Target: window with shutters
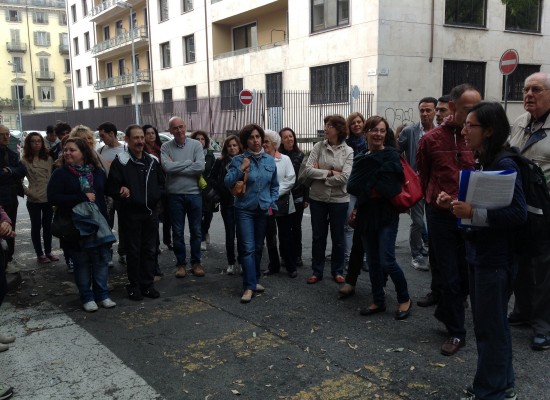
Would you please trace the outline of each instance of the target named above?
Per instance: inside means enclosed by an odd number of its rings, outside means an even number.
[[[6,10],[6,21],[11,22],[21,22],[21,12],[18,10]]]
[[[81,70],[79,69],[77,70],[76,71],[76,79],[77,87],[81,87],[82,86],[81,75]]]
[[[311,32],[317,32],[333,28],[349,25],[349,0],[311,0]]]
[[[187,112],[191,113],[192,112],[197,112],[198,108],[197,99],[197,89],[196,85],[192,86],[186,86],[185,89],[185,98],[186,108]]]
[[[11,43],[20,43],[20,30],[18,29],[11,29],[10,31]]]
[[[13,56],[15,57],[12,57],[13,70],[19,73],[24,72],[23,65],[23,58],[18,56]]]
[[[183,38],[184,48],[185,59],[185,63],[190,63],[195,62],[195,48],[194,35],[190,35]]]
[[[171,66],[170,45],[169,41],[164,43],[160,44],[161,62],[161,67],[164,68],[170,68]]]
[[[193,10],[193,0],[182,0],[182,13],[188,12]]]
[[[532,74],[540,72],[541,66],[539,65],[535,65],[519,64],[516,68],[514,72],[508,76],[508,85],[509,91],[508,96],[508,100],[513,101],[523,101],[523,90],[525,79]],[[503,102],[505,98],[505,86],[506,78],[507,77],[503,76],[502,97]]]
[[[258,46],[257,39],[257,30],[256,23],[253,23],[245,25],[239,27],[233,28],[232,32],[233,36],[233,50],[238,50]]]
[[[39,96],[39,100],[42,102],[52,102],[55,100],[54,93],[54,87],[50,86],[39,86],[38,89]]]
[[[448,60],[444,60],[443,73],[443,93],[450,93],[451,89],[456,86],[465,83],[471,84],[473,86],[480,92],[482,99],[484,96],[486,63],[482,62],[458,61]]]
[[[90,49],[90,36],[89,32],[85,32],[84,35],[85,47],[85,51],[89,51]]]
[[[159,22],[162,22],[168,20],[169,17],[168,0],[159,0]]]
[[[349,62],[340,63],[310,68],[310,101],[312,105],[317,104],[344,103],[349,101]]]
[[[452,25],[479,27],[486,27],[487,0],[445,0],[445,24]]]
[[[266,74],[266,103],[267,107],[282,107],[282,72],[278,73]]]
[[[530,32],[539,33],[541,30],[542,0],[532,0],[530,1],[519,2],[513,7],[506,6],[506,16],[505,29],[513,31]]]
[[[38,31],[34,32],[34,42],[36,46],[50,46],[50,34],[49,32],[41,31]]]
[[[59,25],[64,26],[68,25],[67,24],[67,16],[65,12],[60,12],[58,15],[58,19]]]
[[[240,92],[243,90],[243,78],[221,81],[220,82],[221,110],[236,110],[244,108],[240,102],[239,97]]]
[[[79,42],[78,37],[74,37],[76,38],[73,38],[73,49],[74,55],[79,55]]]
[[[48,13],[44,12],[33,12],[33,22],[37,24],[48,24],[49,22],[48,17]]]
[[[24,99],[25,95],[24,85],[13,85],[11,88],[12,95],[12,99],[16,100],[19,99]]]
[[[88,85],[92,85],[93,83],[92,68],[91,66],[87,66],[86,69],[87,83]]]
[[[49,71],[49,58],[47,57],[39,57],[39,68],[40,72],[44,73],[48,73]]]

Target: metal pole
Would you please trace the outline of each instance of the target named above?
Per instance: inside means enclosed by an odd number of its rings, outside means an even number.
[[[135,61],[135,48],[134,41],[135,36],[133,18],[133,7],[134,6],[130,5],[130,28],[131,40],[132,62],[132,69],[133,77],[134,93],[135,115],[135,120],[137,125],[140,125],[140,121],[138,101],[137,77]]]
[[[506,113],[507,108],[507,104],[509,92],[508,81],[508,75],[505,75],[505,81],[504,86],[505,84],[505,88],[504,101],[505,99],[504,105],[504,109]]]

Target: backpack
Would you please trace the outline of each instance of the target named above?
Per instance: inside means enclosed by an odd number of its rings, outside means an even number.
[[[517,236],[519,243],[518,250],[520,254],[526,254],[535,255],[533,251],[541,248],[537,245],[543,242],[549,243],[550,237],[550,192],[548,188],[546,179],[542,170],[535,162],[521,155],[518,148],[512,147],[508,150],[504,150],[498,154],[492,164],[495,165],[502,159],[508,157],[512,158],[517,165],[521,174],[522,185],[527,205],[527,221]]]

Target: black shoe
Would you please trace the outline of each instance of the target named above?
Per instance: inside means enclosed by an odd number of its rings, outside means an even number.
[[[407,310],[403,311],[401,311],[398,309],[395,314],[395,319],[398,320],[403,320],[407,318],[410,314],[411,309],[413,304],[411,299],[410,301],[409,299],[409,306]]]
[[[372,309],[367,307],[360,310],[360,315],[364,316],[368,316],[373,315],[379,313],[385,312],[386,311],[386,307],[385,304],[383,305],[377,306],[377,308]]]
[[[530,321],[519,314],[511,312],[508,317],[508,322],[510,326],[516,326],[529,325]]]
[[[268,276],[277,274],[280,272],[277,270],[266,269],[268,270],[264,270],[263,273],[264,276]]]
[[[438,300],[435,296],[434,298],[432,291],[424,297],[417,301],[417,305],[420,307],[429,307],[438,304]]]
[[[143,300],[143,296],[140,291],[139,291],[135,289],[129,289],[128,292],[128,296],[130,300],[137,301]]]
[[[160,294],[155,288],[151,287],[151,288],[143,290],[142,291],[142,296],[150,298],[155,299],[160,297]]]
[[[291,271],[286,274],[291,278],[296,278],[298,276],[297,271]]]
[[[546,350],[550,349],[550,336],[548,336],[540,334],[536,334],[533,339],[532,342],[531,346],[533,350]]]

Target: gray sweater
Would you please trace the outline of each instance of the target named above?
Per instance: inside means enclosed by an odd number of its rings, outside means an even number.
[[[205,159],[202,144],[198,141],[190,138],[186,138],[183,147],[179,147],[175,139],[170,140],[161,146],[161,163],[163,168],[166,173],[166,191],[170,194],[199,194],[198,180],[205,168]]]

